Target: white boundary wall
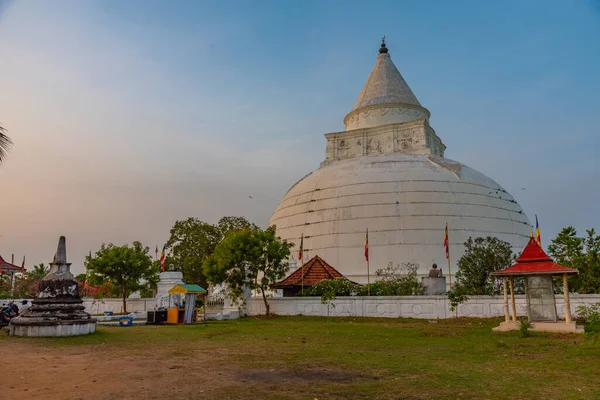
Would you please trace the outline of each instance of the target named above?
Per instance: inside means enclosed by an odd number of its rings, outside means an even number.
[[[336,307],[330,307],[329,316],[383,317],[392,318],[402,317],[428,319],[441,319],[454,317],[455,313],[450,311],[448,300],[446,296],[400,296],[362,297],[338,297],[333,303]],[[283,315],[295,315],[328,316],[327,305],[321,304],[320,297],[284,297],[268,299],[272,314]],[[503,296],[471,296],[466,303],[459,305],[458,310],[459,316],[478,317],[482,318],[503,316]],[[101,314],[107,311],[118,313],[123,312],[122,299],[114,298],[95,299],[89,298],[84,298],[85,311],[92,314]],[[154,310],[157,305],[156,299],[127,299],[127,311],[137,313]],[[600,294],[579,295],[571,294],[570,298],[571,312],[575,317],[578,305],[600,303]],[[266,314],[262,298],[249,298],[247,302],[247,313],[251,316]],[[526,316],[526,303],[524,295],[516,295],[516,306],[518,316]],[[556,295],[558,316],[564,318],[563,307],[563,295]],[[0,305],[13,301],[18,304],[21,300],[14,300],[2,299]]]
[[[449,302],[446,296],[408,296],[356,297],[338,297],[333,303],[335,307],[331,306],[329,310],[329,316],[381,317],[394,318],[400,317],[428,319],[442,319],[454,317],[456,314],[450,310]],[[287,297],[269,299],[271,313],[278,315],[295,315],[328,316],[327,305],[322,304],[319,297]],[[504,315],[503,296],[471,296],[468,301],[458,306],[458,316],[485,318]],[[575,316],[578,305],[600,303],[600,293],[591,295],[570,295],[571,314]],[[263,300],[259,298],[248,299],[248,315],[265,315],[265,308]],[[526,316],[526,300],[524,295],[516,295],[516,307],[518,316]],[[563,304],[563,295],[557,295],[556,299],[558,315],[564,319]]]

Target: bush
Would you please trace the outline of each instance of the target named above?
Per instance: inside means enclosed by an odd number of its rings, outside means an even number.
[[[580,305],[577,309],[577,313],[579,317],[585,320],[585,325],[584,327],[586,332],[600,332],[600,303],[596,303],[591,305]]]
[[[457,284],[449,291],[448,291],[447,295],[450,305],[450,310],[456,313],[456,317],[458,318],[458,305],[468,301],[467,290],[466,288],[462,286]]]
[[[350,281],[346,278],[338,278],[330,280],[323,280],[318,282],[310,288],[305,290],[304,294],[308,296],[322,296],[325,294],[329,296],[349,296],[356,295],[359,291],[360,286]]]
[[[519,322],[519,330],[521,334],[522,337],[528,337],[532,335],[529,331],[529,330],[532,326],[531,322],[527,319],[520,319]]]
[[[419,264],[409,262],[394,266],[391,262],[385,269],[380,269],[376,271],[376,281],[370,285],[370,294],[374,296],[400,296],[423,295],[426,289],[418,279],[417,274]],[[365,296],[368,292],[367,285],[363,285],[360,289],[359,294]]]

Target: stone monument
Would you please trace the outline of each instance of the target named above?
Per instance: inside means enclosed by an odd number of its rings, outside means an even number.
[[[66,252],[66,239],[62,235],[59,240],[57,252],[54,260],[50,265],[50,271],[39,283],[38,292],[31,307],[10,322],[9,329],[10,335],[19,336],[41,337],[72,336],[93,333],[96,329],[96,320],[84,311],[83,302],[79,295],[78,284],[70,271],[71,263],[67,263]]]
[[[446,278],[442,274],[442,270],[438,269],[437,264],[434,263],[431,268],[427,277],[422,277],[422,283],[425,288],[425,295],[441,295],[446,293]]]

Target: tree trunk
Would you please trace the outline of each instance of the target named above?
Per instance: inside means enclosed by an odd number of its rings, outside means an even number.
[[[126,295],[126,289],[124,288],[122,292],[123,306],[123,312],[126,313],[127,313],[127,307],[126,300],[127,296]]]
[[[261,286],[261,289],[262,295],[266,310],[266,316],[269,316],[270,314],[270,306],[268,303],[267,298],[265,292],[265,291]]]

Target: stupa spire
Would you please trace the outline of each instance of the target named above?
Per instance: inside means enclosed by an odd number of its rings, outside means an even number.
[[[382,54],[388,53],[388,50],[386,46],[385,39],[385,34],[382,38],[382,42],[379,51],[379,53]]]
[[[385,36],[383,36],[376,62],[356,102],[351,112],[345,117],[344,122],[347,130],[366,128],[395,123],[406,122],[412,120],[429,118],[429,111],[422,106],[392,61],[388,50]],[[377,114],[376,109],[382,118],[374,118]],[[397,115],[397,118],[390,118],[391,115]]]

